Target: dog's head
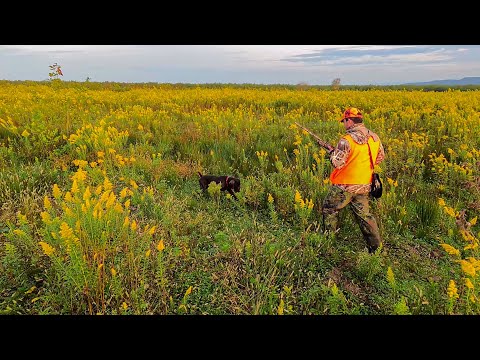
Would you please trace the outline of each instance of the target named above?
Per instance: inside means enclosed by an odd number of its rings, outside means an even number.
[[[229,177],[228,180],[228,187],[234,191],[235,192],[240,192],[240,179],[233,177]]]

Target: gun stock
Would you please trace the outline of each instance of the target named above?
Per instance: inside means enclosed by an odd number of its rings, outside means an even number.
[[[308,133],[316,140],[318,144],[330,153],[335,148],[328,143],[323,140],[310,130],[302,125],[296,122],[294,123],[300,128],[304,130]]]

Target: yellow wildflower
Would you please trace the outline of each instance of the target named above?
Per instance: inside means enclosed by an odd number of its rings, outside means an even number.
[[[283,315],[284,313],[284,302],[282,298],[280,301],[280,303],[277,310],[278,315]]]
[[[466,245],[464,248],[464,250],[473,249],[477,248],[478,247],[478,243],[476,241],[475,243]]]
[[[62,222],[62,223],[60,226],[60,232],[61,238],[66,239],[72,239],[74,236],[73,231],[66,222]]]
[[[135,220],[132,220],[130,227],[132,231],[135,231],[137,228],[137,224]]]
[[[386,277],[389,284],[394,288],[396,283],[393,271],[391,267],[389,266],[388,265],[387,273]]]
[[[44,223],[49,224],[51,220],[50,214],[48,212],[44,211],[43,210],[40,214],[43,222],[46,222]]]
[[[149,229],[148,233],[149,235],[153,235],[155,231],[156,227],[157,226],[153,226],[153,227]]]
[[[311,199],[309,200],[307,200],[307,208],[311,210],[314,206],[313,200]]]
[[[61,195],[61,191],[56,183],[55,185],[54,183],[53,188],[53,195],[55,199],[59,199]]]
[[[51,256],[55,250],[54,248],[47,243],[42,241],[39,242],[39,243],[41,246],[44,253],[45,254],[48,256]]]
[[[100,195],[103,189],[103,185],[98,185],[95,190],[95,194],[98,195]]]
[[[465,278],[465,286],[466,284],[467,288],[472,289],[474,289],[474,285],[473,284],[469,278]]]
[[[448,293],[449,298],[459,298],[459,296],[457,290],[456,285],[454,280],[450,280],[447,290],[447,295]]]
[[[295,200],[294,198],[295,203],[298,203],[302,201],[302,199],[301,195],[298,190],[297,190],[295,194]]]
[[[150,256],[151,252],[151,251],[149,248],[146,252],[145,257],[148,258]]]
[[[157,246],[157,250],[159,251],[163,251],[165,247],[164,244],[163,240],[160,240]]]
[[[131,181],[130,179],[130,185],[135,189],[139,188],[138,187],[137,183],[132,179]]]
[[[78,166],[79,168],[83,168],[87,166],[88,164],[88,162],[84,160],[75,159],[77,160],[73,160],[74,165]]]
[[[293,144],[293,145],[298,146],[298,145],[302,144],[302,138],[300,136],[296,135],[295,136],[296,140]]]
[[[188,296],[192,291],[192,286],[190,286],[186,291],[185,296]]]
[[[80,168],[71,176],[71,179],[75,181],[76,180],[80,181],[80,182],[85,180],[87,176],[87,172],[84,170]]]
[[[37,288],[36,286],[32,286],[29,290],[25,291],[25,294],[29,294],[33,292],[33,291],[37,289]]]
[[[89,200],[91,195],[90,188],[88,185],[84,192],[83,197],[84,200],[87,201]]]
[[[109,196],[107,200],[105,205],[106,209],[109,209],[115,202],[116,198],[114,192],[112,191]]]
[[[17,212],[17,216],[19,220],[19,221],[20,224],[24,224],[28,222],[26,216],[27,215],[22,214],[21,211],[19,211]]]
[[[102,195],[100,198],[98,202],[99,204],[103,203],[107,201],[110,195],[111,190],[106,190]]]
[[[31,134],[25,129],[22,133],[21,135],[24,137],[27,137]]]
[[[443,248],[448,254],[453,255],[459,256],[460,254],[459,250],[452,246],[448,244],[444,243],[443,243],[439,245],[443,247]]]
[[[74,215],[73,211],[67,206],[64,206],[63,209],[65,214],[69,217],[73,217]]]
[[[462,271],[466,274],[472,277],[475,277],[476,271],[474,266],[469,262],[465,260],[459,260],[461,267]]]
[[[19,229],[16,229],[12,232],[14,232],[14,234],[21,236],[27,235],[26,234],[23,230]]]
[[[72,202],[73,202],[73,198],[72,198],[70,190],[69,192],[68,190],[64,197],[65,201]]]
[[[269,203],[273,203],[274,199],[272,195],[269,193],[268,196],[268,201]]]
[[[122,205],[118,202],[116,202],[114,207],[114,211],[119,212],[117,213],[122,213],[123,211],[123,209]]]
[[[454,209],[450,207],[446,206],[444,208],[445,213],[446,213],[450,216],[454,218],[456,217],[456,213]]]
[[[103,185],[105,190],[106,191],[111,190],[113,186],[112,184],[107,177],[105,177]]]
[[[45,209],[50,209],[52,206],[50,201],[48,197],[46,195],[44,198],[44,205]]]
[[[71,189],[71,193],[75,194],[79,192],[79,189],[76,179],[74,179],[72,185]]]
[[[468,260],[474,267],[476,271],[480,271],[480,260],[475,259],[477,258],[471,257],[467,257],[466,260]]]
[[[111,269],[111,273],[113,277],[115,277],[117,273],[115,269],[112,267]]]
[[[128,188],[126,187],[122,189],[119,195],[121,199],[122,199],[127,196],[127,194]]]

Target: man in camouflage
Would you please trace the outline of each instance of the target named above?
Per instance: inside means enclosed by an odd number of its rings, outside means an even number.
[[[370,211],[369,202],[369,194],[373,170],[373,166],[383,162],[385,154],[383,146],[377,134],[368,129],[363,123],[363,114],[356,108],[347,108],[340,120],[345,126],[346,134],[341,138],[336,147],[330,149],[330,159],[334,168],[330,176],[331,186],[323,204],[322,211],[324,227],[327,234],[336,234],[338,230],[338,215],[340,210],[349,205],[365,239],[369,253],[373,253],[382,243],[376,219]]]

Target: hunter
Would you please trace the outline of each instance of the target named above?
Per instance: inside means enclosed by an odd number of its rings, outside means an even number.
[[[352,212],[359,226],[367,245],[368,252],[373,253],[382,243],[376,219],[370,210],[369,202],[372,177],[374,165],[380,164],[384,160],[385,154],[383,146],[378,135],[364,126],[362,113],[358,108],[350,107],[344,111],[341,120],[347,133],[339,141],[335,148],[330,148],[330,160],[334,168],[330,176],[331,185],[322,207],[322,213],[324,229],[327,234],[337,234],[339,230],[338,223],[339,211],[349,205]]]

